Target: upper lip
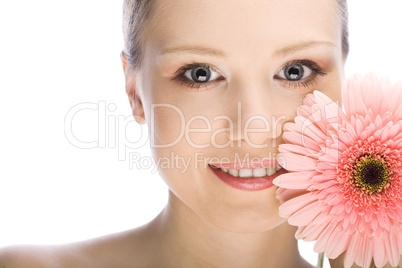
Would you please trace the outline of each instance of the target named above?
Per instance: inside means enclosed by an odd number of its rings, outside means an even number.
[[[263,168],[276,167],[280,166],[277,160],[275,159],[266,159],[268,160],[258,161],[247,161],[228,163],[211,163],[209,164],[215,167],[227,169],[254,169]]]

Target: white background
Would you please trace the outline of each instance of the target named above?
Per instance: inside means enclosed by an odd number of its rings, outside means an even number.
[[[17,1],[1,1],[0,6],[0,221],[0,246],[24,243],[47,244],[71,242],[129,229],[145,223],[157,215],[167,201],[167,189],[161,179],[149,170],[130,168],[130,161],[123,159],[124,151],[113,145],[113,135],[117,136],[116,140],[130,139],[140,145],[140,149],[127,149],[126,153],[140,153],[145,165],[150,155],[147,145],[141,146],[146,134],[140,126],[129,122],[130,108],[124,89],[124,81],[119,55],[122,48],[121,19],[121,1],[100,0],[36,1],[21,0]],[[373,72],[389,75],[393,81],[402,79],[402,40],[401,36],[402,20],[402,2],[398,0],[349,0],[351,50],[345,74]],[[74,136],[83,141],[100,140],[99,147],[105,148],[83,149],[73,146],[65,137],[65,118],[74,106],[85,103],[99,110],[89,110],[76,114],[72,128]],[[312,253],[312,244],[301,243],[302,254],[314,264],[317,257]]]

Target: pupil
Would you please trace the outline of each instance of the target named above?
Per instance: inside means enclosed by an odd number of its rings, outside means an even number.
[[[285,70],[285,75],[288,80],[294,81],[301,80],[304,74],[304,72],[303,67],[299,64],[291,64],[293,65],[289,65]]]
[[[199,67],[194,69],[193,68],[192,77],[195,82],[205,82],[209,80],[211,75],[209,68],[203,67]]]
[[[382,162],[373,158],[368,158],[360,162],[360,166],[357,169],[355,174],[356,176],[356,181],[358,185],[362,188],[373,192],[377,191],[381,191],[388,181],[388,177],[389,175],[387,166]]]

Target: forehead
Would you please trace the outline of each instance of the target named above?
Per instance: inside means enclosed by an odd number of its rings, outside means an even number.
[[[334,43],[337,47],[341,48],[341,23],[335,0],[306,0],[300,1],[288,0],[182,0],[156,0],[152,16],[152,22],[148,26],[146,36],[153,40],[154,45],[160,50],[169,47],[184,45],[194,45],[218,48],[232,56],[240,51],[247,51],[249,56],[253,51],[256,55],[262,51],[268,52],[277,50],[282,47],[302,42],[317,41]]]

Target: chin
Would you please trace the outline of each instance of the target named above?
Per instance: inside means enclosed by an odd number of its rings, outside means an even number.
[[[188,170],[185,174],[181,174],[177,171],[173,170],[163,170],[162,176],[169,187],[171,195],[170,200],[177,204],[181,204],[185,206],[179,206],[186,217],[193,219],[191,224],[198,224],[202,222],[219,230],[223,230],[238,233],[255,233],[269,231],[281,225],[285,220],[279,216],[279,210],[280,202],[276,197],[277,186],[273,186],[262,190],[252,191],[242,190],[234,188],[218,179],[212,172],[199,173],[198,170]]]

